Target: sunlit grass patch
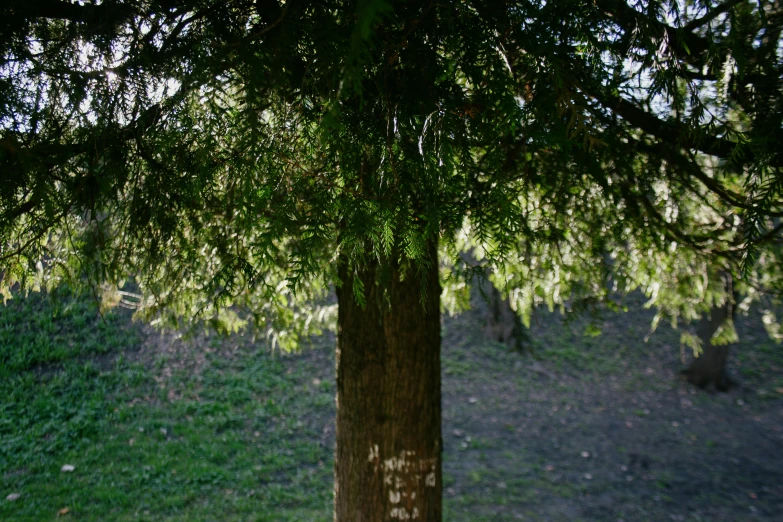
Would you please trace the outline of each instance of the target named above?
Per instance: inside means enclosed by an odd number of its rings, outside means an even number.
[[[113,351],[117,353],[130,347],[138,341],[133,331],[121,328],[121,324],[127,323],[127,314],[115,313],[98,314],[96,302],[87,295],[77,296],[67,290],[62,290],[51,296],[35,294],[24,297],[17,295],[4,306],[0,305],[0,377],[6,377],[23,370],[45,370],[51,365],[73,360],[79,357],[106,354]]]

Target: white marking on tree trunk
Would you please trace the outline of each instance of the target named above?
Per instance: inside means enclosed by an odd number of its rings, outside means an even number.
[[[379,446],[376,444],[370,446],[370,451],[368,461],[372,463],[375,463],[379,458]],[[377,470],[377,465],[376,468]]]
[[[397,455],[385,458],[381,455],[379,445],[371,443],[367,462],[374,467],[375,472],[383,472],[383,478],[384,490],[388,492],[390,506],[389,517],[396,520],[412,520],[420,518],[420,508],[417,504],[425,499],[417,494],[422,487],[435,487],[437,483],[436,473],[438,465],[438,457],[417,458],[417,452],[406,450],[400,451]],[[401,503],[407,507],[401,507]]]

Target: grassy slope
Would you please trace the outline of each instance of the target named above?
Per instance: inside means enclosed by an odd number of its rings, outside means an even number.
[[[312,410],[333,411],[333,388],[328,380],[313,386],[309,365],[288,365],[281,358],[242,347],[227,354],[206,348],[200,367],[182,366],[164,356],[141,352],[138,330],[127,325],[127,318],[109,314],[103,322],[88,301],[67,298],[55,315],[42,299],[33,297],[0,309],[0,372],[0,516],[0,520],[53,520],[60,509],[69,508],[68,516],[80,520],[327,520],[330,516],[331,490],[331,450],[319,441],[324,420]],[[71,474],[59,471],[64,463],[76,466]],[[4,500],[12,492],[22,493],[17,501]]]
[[[331,521],[334,394],[332,337],[316,340],[317,346],[293,356],[276,355],[241,338],[221,339],[201,337],[189,342],[143,333],[119,313],[100,318],[90,301],[66,297],[53,309],[38,297],[16,300],[0,310],[0,520],[178,520]],[[632,315],[606,322],[603,337],[582,338],[582,324],[564,325],[555,320],[534,329],[536,363],[482,340],[476,316],[446,321],[444,336],[444,480],[446,521],[543,520],[701,520],[737,520],[750,513],[772,521],[783,501],[778,461],[764,462],[782,445],[774,430],[780,430],[781,351],[753,329],[732,362],[753,388],[720,398],[696,393],[670,377],[678,366],[674,335],[665,332],[642,344],[649,315]],[[678,463],[699,464],[711,456],[717,459],[715,466],[689,467]],[[686,415],[693,420],[688,426],[672,426]],[[59,471],[65,463],[76,466],[71,474]],[[21,493],[16,501],[4,500],[9,493]],[[58,510],[68,507],[68,515],[57,517]],[[721,429],[738,441],[721,438]]]

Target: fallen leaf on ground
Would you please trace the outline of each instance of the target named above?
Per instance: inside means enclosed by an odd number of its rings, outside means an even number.
[[[20,498],[21,494],[19,493],[10,493],[6,498],[6,500],[10,501],[14,501]]]
[[[68,464],[62,465],[61,472],[72,472],[75,470],[75,466]]]
[[[65,507],[61,509],[60,509],[57,514],[58,516],[62,516],[65,515],[70,512],[70,508],[69,507]]]

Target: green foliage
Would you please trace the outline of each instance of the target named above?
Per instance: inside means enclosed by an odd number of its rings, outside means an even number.
[[[744,295],[760,298],[780,286],[783,91],[779,87],[781,15],[779,9],[755,3],[655,2],[629,4],[620,0],[545,2],[445,1],[440,3],[326,0],[322,2],[125,0],[37,10],[15,0],[1,7],[0,106],[0,262],[2,295],[17,283],[27,288],[52,288],[64,281],[100,289],[106,304],[133,305],[143,317],[178,326],[207,323],[225,332],[250,326],[287,350],[301,334],[329,325],[334,309],[317,305],[336,280],[337,259],[358,268],[368,259],[400,255],[412,271],[432,263],[424,246],[435,240],[450,257],[444,262],[448,307],[465,306],[463,282],[478,270],[488,270],[527,323],[533,306],[580,308],[641,286],[666,319],[692,321],[711,303],[723,298],[716,273],[744,274]],[[476,249],[481,267],[465,267],[462,247]],[[360,285],[352,289],[360,303],[364,297]]]
[[[691,349],[694,357],[698,357],[703,351],[702,340],[696,335],[693,334],[693,333],[686,331],[681,332],[680,341],[681,349],[686,347]]]

